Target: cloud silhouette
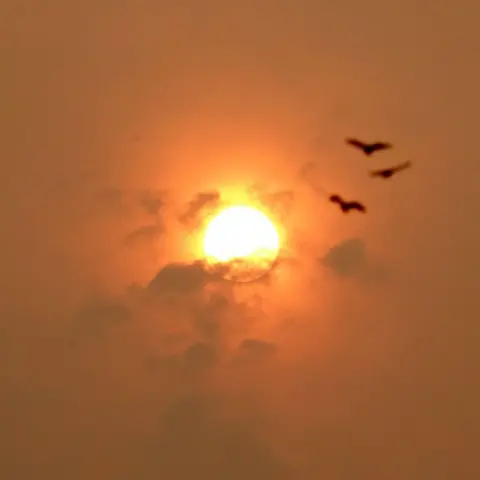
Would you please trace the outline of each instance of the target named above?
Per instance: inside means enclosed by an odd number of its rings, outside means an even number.
[[[124,324],[132,318],[132,313],[126,306],[119,302],[108,299],[100,298],[93,298],[86,303],[74,316],[74,330],[83,335],[93,336],[98,338],[105,337],[110,329],[115,328]]]
[[[127,246],[135,246],[140,245],[144,242],[147,242],[152,240],[159,239],[163,234],[165,230],[163,224],[154,224],[142,226],[138,228],[132,232],[126,235],[123,242]]]
[[[190,201],[186,209],[179,217],[180,223],[190,226],[195,226],[200,222],[206,209],[212,208],[218,205],[220,201],[220,196],[219,192],[200,192]]]
[[[221,280],[220,276],[207,270],[203,261],[198,261],[191,264],[168,264],[160,270],[154,278],[148,284],[148,290],[159,295],[163,295],[171,293],[186,294],[201,290],[204,286],[210,282],[217,282]]]
[[[162,190],[160,191],[145,190],[139,194],[139,202],[142,208],[150,215],[154,216],[158,216],[163,208],[166,204],[167,200],[167,192]]]
[[[164,414],[158,438],[151,441],[143,474],[136,478],[149,479],[166,476],[170,478],[193,478],[219,480],[225,479],[240,480],[247,478],[267,480],[285,480],[290,477],[288,469],[281,458],[272,451],[263,441],[260,433],[240,419],[230,419],[222,414],[222,401],[213,395],[204,395],[196,393],[183,396],[172,403]]]
[[[165,265],[144,287],[129,288],[122,297],[115,301],[106,299],[90,301],[80,309],[74,319],[75,325],[81,323],[84,330],[107,339],[119,334],[117,326],[126,324],[134,330],[147,318],[157,319],[155,329],[158,342],[155,351],[145,351],[142,362],[144,373],[170,389],[164,409],[159,409],[159,415],[154,428],[138,450],[137,463],[129,471],[133,477],[148,480],[162,476],[170,478],[239,478],[285,479],[290,478],[288,464],[275,451],[259,426],[249,420],[249,410],[242,413],[243,408],[229,412],[232,407],[225,390],[210,383],[219,375],[223,384],[235,386],[235,371],[231,369],[229,359],[241,358],[245,368],[253,369],[276,351],[275,343],[250,337],[230,343],[229,337],[235,338],[244,331],[242,325],[252,313],[260,314],[259,307],[254,303],[246,307],[243,301],[233,298],[231,284],[222,280],[221,276],[208,272],[201,261],[188,264],[174,263]],[[72,334],[79,335],[76,326]]]
[[[173,374],[187,378],[207,372],[214,367],[218,359],[218,352],[213,344],[200,341],[192,344],[184,349],[181,353],[169,355],[154,355],[148,356],[145,360],[145,365],[147,369],[157,373],[162,373]]]
[[[365,242],[359,238],[352,238],[344,240],[337,245],[331,247],[325,255],[319,259],[320,263],[342,277],[352,277],[370,281],[379,281],[385,279],[386,271],[382,268],[372,262],[368,256]]]
[[[335,462],[326,458],[329,451],[320,432],[301,433],[304,458],[298,460],[289,446],[289,455],[278,453],[286,448],[285,439],[262,424],[271,416],[274,424],[282,424],[283,434],[288,437],[298,421],[305,428],[307,424],[299,413],[287,412],[281,402],[289,396],[289,382],[293,382],[295,391],[303,389],[298,383],[317,384],[307,372],[307,360],[302,352],[308,335],[295,333],[302,338],[298,347],[284,349],[285,338],[282,334],[282,317],[297,318],[285,328],[308,327],[310,315],[315,316],[316,307],[311,301],[302,306],[302,310],[276,309],[275,314],[269,313],[269,292],[275,291],[278,269],[274,269],[264,280],[243,288],[225,280],[222,274],[199,260],[190,262],[166,262],[145,282],[128,286],[121,295],[87,301],[75,314],[72,333],[78,339],[74,344],[80,350],[82,338],[90,352],[96,348],[92,360],[103,364],[101,346],[109,352],[108,375],[118,376],[117,367],[130,372],[128,382],[148,391],[158,408],[149,408],[151,426],[132,457],[135,461],[128,471],[131,478],[153,479],[159,476],[183,479],[194,475],[198,478],[254,478],[289,479],[321,468],[314,462],[319,452],[312,444],[323,445],[325,464]],[[332,248],[318,261],[340,277],[369,278],[375,269],[362,239],[352,238]],[[134,196],[143,213],[154,220],[151,228],[144,226],[130,234],[130,245],[157,236],[167,237],[170,232],[163,218],[170,205],[163,194],[149,192]],[[199,192],[188,204],[181,225],[188,231],[193,231],[209,209],[219,202],[219,194]],[[281,216],[294,207],[295,193],[290,190],[269,192],[256,188],[256,197]],[[333,340],[330,354],[341,365],[343,346],[340,340]],[[301,370],[300,377],[282,371],[293,361]],[[334,382],[320,364],[318,374],[322,382]],[[291,270],[294,275],[302,267],[294,263]],[[353,320],[346,330],[352,331],[356,324]],[[88,342],[89,337],[96,338],[95,346]],[[340,467],[330,466],[330,471],[341,471]],[[281,304],[281,294],[277,294],[275,302]],[[273,402],[272,411],[264,402]],[[269,400],[271,388],[275,398]]]
[[[359,238],[351,238],[343,241],[339,244],[331,248],[321,260],[322,264],[332,269],[340,275],[349,276],[357,274],[365,269],[367,262],[366,246],[363,240]]]
[[[142,246],[144,244],[154,240],[158,240],[164,235],[166,227],[163,216],[164,210],[167,205],[167,191],[144,190],[139,192],[137,200],[141,210],[154,220],[148,220],[148,223],[140,226],[126,235],[123,240],[123,244],[128,247]]]
[[[478,129],[478,24],[479,3],[428,2],[234,2],[154,2],[29,2],[6,0],[1,7],[2,71],[1,209],[0,394],[0,478],[7,480],[238,480],[377,480],[467,480],[480,478],[478,443],[480,429],[478,251],[478,157],[473,140]],[[280,218],[291,264],[284,261],[264,282],[241,285],[228,283],[193,261],[200,255],[201,222],[219,206],[217,189],[247,190],[250,184],[276,185],[274,193],[256,198]],[[367,177],[368,164],[343,144],[347,136],[394,139],[399,157],[412,152],[424,165],[404,181],[378,184]],[[373,209],[365,218],[343,216],[323,197],[331,191],[366,200]],[[339,256],[317,248],[342,233],[350,239],[361,224],[363,245],[351,246]],[[363,288],[380,265],[396,278]],[[315,164],[298,177],[298,169],[309,160]],[[194,198],[182,196],[191,187]]]

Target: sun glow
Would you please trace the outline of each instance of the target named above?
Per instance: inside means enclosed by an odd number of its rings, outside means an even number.
[[[280,240],[277,230],[271,220],[264,214],[255,208],[247,206],[232,206],[222,211],[210,221],[205,232],[203,243],[204,254],[208,264],[214,266],[223,265],[228,267],[228,273],[227,277],[237,281],[251,281],[260,277],[269,271],[277,258],[280,246]]]

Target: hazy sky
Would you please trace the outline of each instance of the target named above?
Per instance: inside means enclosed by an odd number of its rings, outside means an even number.
[[[479,161],[476,146],[480,105],[478,4],[472,0],[259,1],[61,1],[4,0],[0,7],[1,182],[0,421],[0,477],[5,479],[94,480],[213,479],[444,480],[480,478],[480,375],[480,304],[477,277],[480,265]],[[259,196],[285,230],[284,261],[267,282],[241,287],[215,281],[197,264],[202,216],[209,210],[194,204],[204,194],[238,195],[247,190]],[[312,184],[366,202],[369,214],[345,216],[313,191]],[[369,160],[343,144],[344,136],[391,140],[396,148]],[[412,159],[414,168],[388,182],[370,180],[366,169]],[[298,174],[309,161],[314,165],[306,180]]]

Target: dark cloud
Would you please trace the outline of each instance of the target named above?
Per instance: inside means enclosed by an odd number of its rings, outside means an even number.
[[[0,478],[7,480],[187,480],[191,479],[422,480],[480,479],[478,452],[480,387],[478,264],[479,226],[473,219],[480,208],[476,143],[480,70],[474,61],[480,40],[479,3],[398,1],[390,2],[220,2],[131,2],[61,2],[53,0],[27,10],[29,2],[6,0],[1,7],[2,71],[2,202],[0,323],[9,325],[0,347]],[[295,265],[263,284],[230,285],[192,265],[169,265],[152,280],[162,265],[192,257],[199,245],[193,228],[223,205],[208,203],[171,205],[155,188],[166,188],[175,195],[234,187],[242,190],[253,182],[280,185],[296,194],[265,197],[266,210],[293,212],[280,225]],[[382,157],[370,162],[344,146],[345,135],[392,140],[399,158],[412,153],[422,163],[414,173],[390,182],[372,182],[365,172]],[[316,261],[328,252],[314,249],[326,241],[334,245],[339,232],[351,238],[359,225],[368,248],[349,267],[337,259],[329,268]],[[374,209],[364,218],[343,216],[324,200],[322,187],[366,200]],[[382,253],[396,278],[367,290],[363,284]],[[313,188],[296,176],[301,163],[311,160],[318,166],[304,172]],[[92,292],[104,292],[104,300],[88,301],[72,320],[80,301]],[[140,228],[133,250],[120,242]],[[156,247],[158,220],[165,225],[160,253]],[[243,308],[254,292],[261,295],[263,304]],[[277,354],[269,354],[258,341],[276,343]],[[251,358],[237,369],[231,357]],[[322,142],[306,145],[321,134]]]
[[[256,338],[246,338],[241,342],[232,358],[232,365],[241,366],[239,367],[250,369],[250,368],[257,369],[263,365],[268,361],[274,358],[278,350],[277,345],[272,342]]]
[[[217,339],[220,332],[220,325],[219,320],[222,315],[226,314],[231,307],[232,306],[230,301],[224,293],[220,293],[214,292],[205,302],[200,309],[197,307],[194,312],[195,324],[198,330],[206,337],[210,339]]]
[[[209,343],[203,342],[195,342],[184,349],[181,353],[169,355],[150,355],[146,357],[145,364],[147,369],[155,373],[170,375],[175,375],[180,378],[188,380],[191,375],[197,375],[206,372],[214,367],[219,358],[218,352],[215,346]]]
[[[200,290],[206,285],[211,282],[217,282],[222,278],[218,275],[207,270],[203,262],[198,261],[190,264],[173,263],[169,264],[162,268],[154,278],[150,282],[147,287],[149,291],[159,295],[168,294],[181,294],[192,293]]]
[[[200,480],[243,480],[247,478],[254,480],[281,480],[290,478],[287,466],[267,445],[262,439],[261,433],[241,419],[228,419],[222,413],[222,402],[220,398],[210,395],[191,394],[178,399],[170,405],[162,419],[160,436],[153,441],[148,450],[145,466],[140,477],[143,480],[159,478],[175,478],[179,479],[196,478]]]
[[[202,217],[203,212],[208,208],[213,208],[219,204],[220,200],[220,193],[211,191],[213,192],[202,192],[197,194],[189,203],[184,213],[179,216],[179,221],[183,224],[187,225],[196,224]]]
[[[162,190],[163,191],[149,191],[149,190],[141,193],[139,197],[140,206],[144,209],[147,214],[154,216],[158,216],[163,208],[166,204],[166,192]]]
[[[124,239],[124,245],[129,247],[134,246],[153,240],[159,239],[165,232],[163,224],[159,223],[154,224],[142,226],[127,235]]]
[[[331,248],[321,260],[323,265],[333,269],[337,273],[344,276],[349,276],[357,274],[365,268],[367,261],[366,247],[364,241],[358,238],[351,238],[343,241],[339,244]]]
[[[158,240],[161,236],[165,234],[165,228],[163,216],[163,211],[167,204],[167,191],[146,190],[139,193],[137,200],[141,210],[149,216],[154,217],[154,220],[142,225],[126,235],[123,240],[124,246],[137,246],[153,240]]]
[[[76,313],[74,321],[76,331],[97,335],[104,335],[109,328],[125,323],[139,309],[148,309],[157,316],[175,318],[178,314],[188,318],[189,331],[193,330],[197,336],[202,338],[209,342],[219,341],[220,327],[220,319],[232,309],[231,285],[223,281],[221,273],[208,271],[203,262],[195,262],[190,264],[174,263],[165,265],[145,287],[137,284],[130,285],[119,301],[106,298],[97,298],[90,300]],[[161,338],[180,339],[184,333],[165,331]],[[176,342],[181,345],[181,341]]]
[[[371,261],[368,255],[365,242],[359,238],[352,238],[343,241],[337,245],[333,247],[319,260],[322,265],[330,269],[340,276],[345,277],[356,277],[360,279],[374,281],[384,279],[386,274],[385,270]]]
[[[146,310],[159,320],[156,335],[165,337],[167,341],[158,343],[155,352],[151,350],[144,353],[143,366],[149,377],[166,386],[169,399],[166,410],[151,418],[152,429],[137,449],[138,469],[129,470],[133,478],[148,480],[157,478],[242,479],[281,480],[291,478],[286,462],[273,450],[269,440],[257,423],[251,421],[250,412],[242,413],[243,408],[233,415],[224,413],[233,407],[223,392],[209,385],[214,373],[219,372],[229,381],[230,373],[221,366],[228,350],[225,340],[232,325],[227,318],[241,325],[249,312],[256,308],[256,304],[246,306],[234,300],[229,286],[207,271],[201,262],[189,264],[168,264],[143,288],[138,286],[126,292],[125,304],[135,298],[133,309],[137,322],[141,322],[142,312]],[[115,302],[97,300],[81,310],[79,317],[93,319],[105,327],[127,319],[127,309]],[[232,348],[231,356],[239,353],[247,359],[258,360],[267,357],[275,351],[275,346],[266,341],[247,336],[238,349]],[[186,310],[193,332],[181,324],[180,317],[168,299],[171,294],[176,296],[178,305]],[[168,334],[167,317],[186,334]],[[146,300],[152,293],[158,301],[154,306]],[[127,354],[123,351],[119,353],[122,357]]]
[[[106,299],[98,298],[94,298],[86,303],[74,316],[74,326],[76,331],[84,335],[99,337],[104,337],[110,328],[122,325],[129,321],[132,317],[132,313],[129,308],[121,303]]]

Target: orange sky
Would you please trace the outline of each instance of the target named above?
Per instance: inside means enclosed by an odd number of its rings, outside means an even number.
[[[480,367],[477,284],[480,204],[476,195],[480,170],[474,143],[478,124],[480,71],[477,64],[479,7],[472,0],[415,2],[407,0],[353,2],[221,1],[25,2],[7,0],[0,6],[2,165],[1,213],[0,392],[0,478],[13,479],[273,479],[477,479],[480,473],[477,451],[479,440]],[[263,284],[237,286],[212,282],[194,262],[202,211],[179,220],[199,193],[244,191],[247,187],[281,218],[288,247],[279,271]],[[311,183],[367,203],[369,214],[344,216],[314,192],[298,172],[312,161]],[[342,143],[346,136],[393,141],[395,149],[368,160]],[[366,177],[367,168],[412,160],[415,168],[387,183]]]

